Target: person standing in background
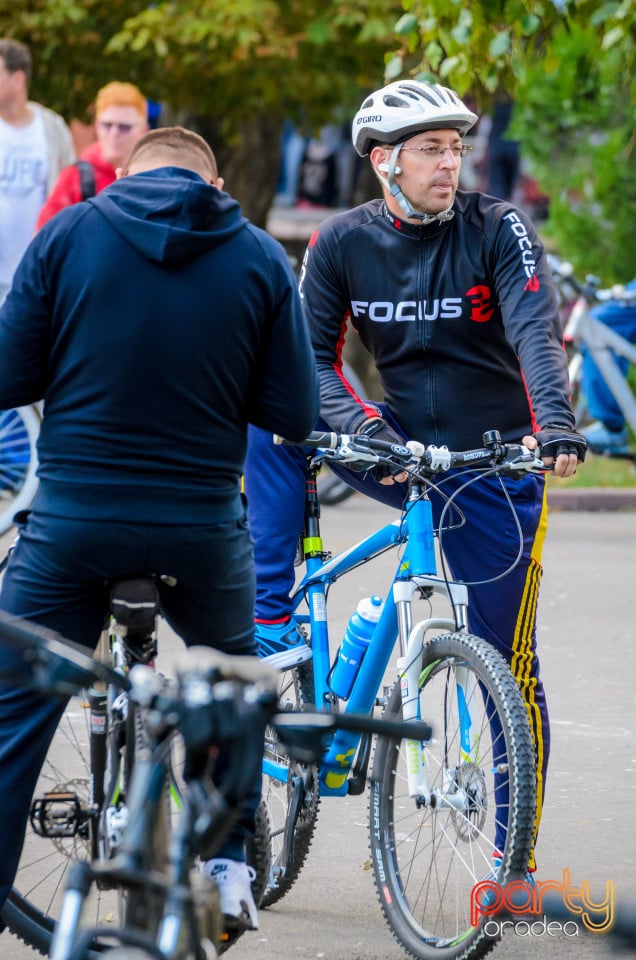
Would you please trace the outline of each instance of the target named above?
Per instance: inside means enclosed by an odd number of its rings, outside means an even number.
[[[115,181],[116,169],[123,166],[134,145],[149,129],[147,100],[136,86],[130,83],[113,81],[99,90],[95,102],[95,128],[97,140],[80,153],[80,161],[62,170],[49,197],[40,212],[37,222],[38,229],[60,210],[94,195]]]
[[[39,212],[54,184],[61,169],[76,160],[71,131],[61,116],[40,104],[27,100],[32,71],[32,58],[29,50],[24,44],[9,38],[0,38],[0,305],[10,288],[15,270],[34,233]]]
[[[510,201],[512,197],[519,178],[521,161],[519,141],[508,138],[508,130],[512,115],[514,104],[513,98],[504,93],[495,100],[488,140],[488,180],[486,193],[499,199]]]

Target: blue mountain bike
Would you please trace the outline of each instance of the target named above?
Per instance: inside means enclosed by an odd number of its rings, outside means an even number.
[[[496,877],[501,883],[525,875],[533,837],[536,797],[534,748],[523,699],[507,664],[491,644],[467,632],[467,585],[437,575],[436,541],[427,489],[433,476],[451,468],[467,467],[467,482],[478,482],[483,473],[517,475],[546,468],[525,446],[502,444],[496,430],[484,435],[484,448],[457,453],[412,442],[403,447],[364,437],[315,433],[304,443],[317,451],[310,461],[306,491],[305,527],[301,544],[305,572],[293,595],[296,621],[311,643],[313,658],[308,662],[280,674],[280,703],[292,710],[313,703],[321,711],[370,715],[379,705],[387,717],[430,721],[434,736],[426,742],[379,735],[372,758],[372,737],[342,729],[336,732],[318,765],[287,760],[272,727],[267,736],[264,763],[264,794],[273,828],[272,875],[262,905],[275,903],[291,888],[308,854],[321,798],[362,794],[369,782],[370,851],[378,897],[390,930],[408,954],[420,960],[472,960],[487,953],[495,943],[481,924],[471,925],[471,892],[480,879]],[[389,462],[410,473],[409,494],[401,516],[334,558],[323,549],[315,476],[323,460]],[[395,575],[346,701],[331,688],[332,664],[328,630],[327,593],[337,579],[393,548],[399,552]],[[397,655],[389,696],[382,693],[397,641]],[[436,616],[430,606],[436,596],[446,601],[445,617]],[[423,602],[427,610],[423,618],[415,606]]]

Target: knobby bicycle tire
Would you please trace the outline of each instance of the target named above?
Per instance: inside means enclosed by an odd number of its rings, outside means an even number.
[[[417,960],[474,960],[487,954],[498,940],[497,930],[484,930],[484,923],[470,924],[471,891],[478,881],[497,878],[501,883],[526,874],[533,834],[536,800],[535,760],[531,734],[523,699],[505,661],[493,647],[475,636],[461,633],[437,636],[424,644],[419,696],[421,717],[432,725],[433,739],[424,746],[428,785],[435,797],[421,806],[409,795],[403,741],[384,737],[377,738],[370,794],[370,847],[377,893],[386,920],[396,940],[409,955]],[[459,711],[469,710],[472,718],[470,745],[460,742]],[[401,695],[398,681],[387,704],[386,713],[401,716]],[[503,857],[501,870],[495,874],[494,852],[500,846]],[[462,681],[458,695],[457,677]]]
[[[37,451],[36,447],[40,426],[40,418],[36,409],[30,405],[0,412],[0,534],[4,533],[11,527],[15,513],[29,507],[37,490],[38,482],[36,474],[37,466]]]
[[[319,804],[317,768],[314,764],[305,764],[291,761],[280,751],[275,731],[270,727],[266,729],[265,754],[289,765],[289,778],[286,784],[267,776],[263,776],[263,798],[268,808],[272,832],[272,847],[270,879],[261,899],[260,906],[266,908],[280,901],[293,886],[308,855],[316,826]],[[312,665],[310,661],[292,669],[281,672],[280,695],[281,709],[302,709],[305,705],[314,703],[314,689]],[[283,865],[283,839],[294,791],[294,782],[298,777],[303,783],[302,800],[294,829],[293,857],[290,865]]]
[[[254,836],[247,841],[247,862],[256,870],[256,877],[252,884],[252,892],[256,905],[260,906],[269,883],[271,869],[272,847],[272,829],[269,809],[266,801],[262,798],[256,811]]]

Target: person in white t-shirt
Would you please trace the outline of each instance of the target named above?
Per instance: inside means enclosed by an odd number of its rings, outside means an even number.
[[[10,288],[15,270],[34,233],[38,213],[51,190],[61,169],[75,161],[75,153],[71,132],[62,117],[42,105],[27,100],[32,66],[30,51],[24,44],[9,38],[0,38],[0,304],[4,300]]]

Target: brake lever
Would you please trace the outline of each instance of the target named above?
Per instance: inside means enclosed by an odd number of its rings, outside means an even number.
[[[378,453],[369,450],[365,445],[363,440],[354,435],[342,435],[341,442],[337,451],[333,452],[337,454],[337,459],[343,462],[356,461],[364,461],[374,465],[379,461]]]
[[[511,472],[541,473],[553,470],[553,465],[546,465],[543,460],[537,457],[534,452],[524,447],[524,452],[520,453],[512,459],[503,461],[502,466]]]

